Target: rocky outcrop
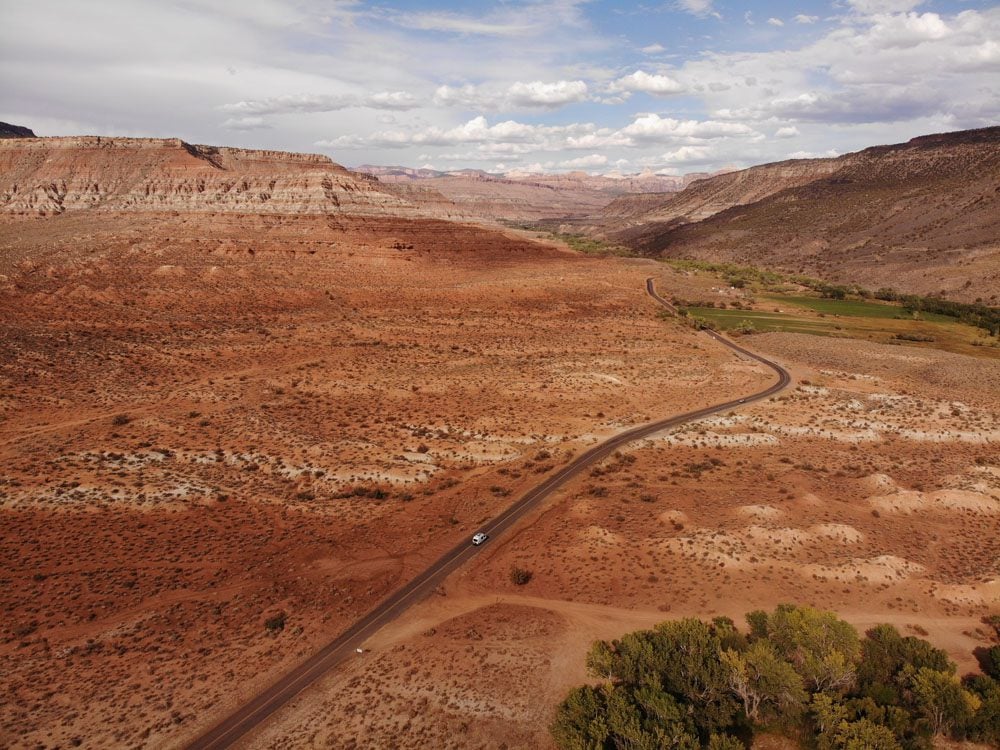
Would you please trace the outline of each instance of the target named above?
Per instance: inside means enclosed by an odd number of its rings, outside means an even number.
[[[416,215],[422,213],[409,200],[383,192],[375,179],[354,173],[320,155],[193,145],[178,139],[64,137],[56,138],[19,138],[0,141],[0,213],[27,216],[45,216],[81,210],[211,212],[298,214]]]
[[[35,136],[32,130],[26,127],[0,122],[0,139],[17,138],[34,138]]]

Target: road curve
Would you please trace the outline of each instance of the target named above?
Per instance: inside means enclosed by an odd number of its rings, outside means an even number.
[[[319,651],[295,667],[282,678],[188,745],[189,750],[212,750],[229,747],[251,729],[264,721],[319,677],[354,653],[357,648],[386,624],[400,615],[412,605],[430,593],[456,569],[482,550],[463,540],[425,570],[392,594]],[[708,335],[739,354],[760,362],[775,371],[779,379],[765,390],[740,398],[643,425],[612,437],[586,451],[556,473],[530,490],[504,512],[476,530],[495,537],[506,531],[553,492],[587,468],[626,444],[670,428],[745,404],[768,398],[788,386],[792,380],[789,373],[779,365],[740,346],[713,331],[705,330]],[[656,293],[652,277],[645,282],[648,294],[676,315],[676,308]]]

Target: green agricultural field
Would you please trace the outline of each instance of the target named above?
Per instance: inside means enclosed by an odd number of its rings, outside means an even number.
[[[871,293],[858,288],[836,287],[848,297],[840,299],[820,295],[830,286],[819,280],[780,274],[748,267],[695,261],[667,261],[670,266],[682,271],[708,275],[726,282],[747,290],[750,299],[755,298],[754,309],[745,310],[694,305],[686,307],[688,314],[713,328],[736,333],[791,332],[835,337],[854,338],[901,345],[935,348],[953,352],[991,358],[1000,358],[1000,342],[996,336],[988,335],[988,326],[978,327],[959,321],[959,317],[927,312],[911,312],[901,304],[870,299]],[[818,293],[814,296],[808,294],[809,289]]]
[[[942,323],[952,323],[955,319],[944,315],[923,312],[917,313],[916,317],[900,305],[862,300],[847,299],[843,300],[801,296],[767,296],[762,298],[779,305],[790,304],[805,308],[828,315],[882,319],[914,319]]]
[[[719,331],[787,332],[860,339],[911,346],[936,348],[959,353],[1000,358],[1000,350],[994,346],[973,344],[992,343],[996,339],[985,339],[981,330],[940,315],[921,314],[918,319],[910,316],[900,306],[864,301],[842,300],[789,296],[769,296],[760,300],[759,308],[765,305],[768,309],[741,310],[706,307],[687,307],[688,315],[705,321]]]

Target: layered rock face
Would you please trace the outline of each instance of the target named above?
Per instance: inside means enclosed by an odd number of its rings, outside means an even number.
[[[375,176],[387,191],[394,192],[397,186],[416,186],[438,192],[453,204],[455,209],[483,219],[548,223],[554,219],[587,223],[583,218],[601,212],[607,204],[620,196],[635,194],[656,194],[660,196],[658,204],[666,200],[666,194],[681,190],[695,180],[710,176],[705,173],[672,176],[649,173],[630,175],[593,175],[579,171],[562,174],[545,174],[525,172],[509,172],[505,174],[493,174],[478,170],[459,170],[451,172],[391,166],[362,165],[357,170]],[[415,193],[416,202],[423,203],[421,193]]]
[[[653,222],[678,224],[699,221],[732,207],[755,202],[780,191],[805,184],[829,175],[838,169],[839,165],[836,159],[808,159],[787,161],[762,165],[739,171],[725,173],[693,181],[679,193],[660,195],[643,194],[623,196],[607,206],[593,224],[603,233],[609,234],[635,225]]]
[[[321,155],[190,145],[179,139],[149,139],[86,137],[62,137],[58,138],[21,138],[0,140],[0,214],[30,216],[49,216],[77,210],[217,212],[268,214],[289,214],[420,215],[420,211],[409,200],[381,191],[376,180],[349,171]]]

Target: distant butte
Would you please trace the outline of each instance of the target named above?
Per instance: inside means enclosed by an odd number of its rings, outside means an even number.
[[[0,138],[4,139],[23,138],[36,138],[35,133],[29,128],[8,123],[0,122]]]

